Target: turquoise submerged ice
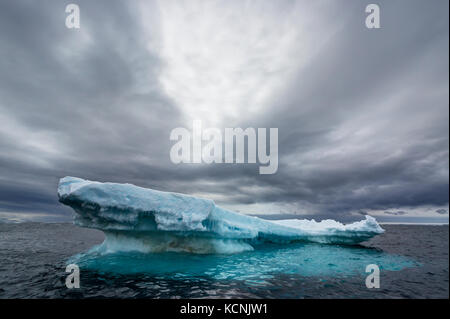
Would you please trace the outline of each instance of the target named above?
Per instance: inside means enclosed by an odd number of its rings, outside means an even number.
[[[407,268],[419,266],[416,262],[405,257],[386,253],[378,249],[368,248],[362,246],[334,245],[300,242],[287,245],[269,244],[259,245],[256,250],[232,254],[196,254],[181,252],[144,253],[132,251],[125,252],[105,253],[103,245],[96,246],[86,252],[71,257],[67,262],[76,264],[83,269],[104,273],[122,275],[146,275],[173,280],[242,280],[249,284],[263,284],[278,276],[294,276],[328,278],[356,276],[367,276],[366,267],[370,264],[375,264],[383,271],[398,271]],[[360,283],[364,286],[364,278]]]
[[[318,222],[306,220],[290,220],[270,221],[229,211],[215,205],[214,201],[175,193],[163,192],[139,187],[129,184],[105,183],[95,182],[72,177],[65,177],[60,180],[58,188],[59,201],[73,208],[76,212],[75,223],[80,226],[98,229],[104,231],[106,239],[97,250],[105,254],[115,252],[173,252],[206,254],[211,253],[233,253],[250,251],[265,244],[279,245],[305,243],[337,244],[354,245],[384,232],[374,218],[367,216],[365,220],[346,225],[330,220]]]

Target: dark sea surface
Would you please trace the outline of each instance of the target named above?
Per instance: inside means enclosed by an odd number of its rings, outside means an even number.
[[[102,242],[104,237],[101,231],[85,229],[66,223],[0,223],[0,298],[449,298],[449,229],[448,225],[440,226],[417,225],[382,225],[386,232],[357,247],[300,243],[288,245],[264,245],[254,251],[231,255],[200,255],[175,253],[147,254],[130,253],[99,256],[81,253]],[[75,261],[80,267],[81,288],[69,289],[65,286],[66,265]],[[373,263],[380,267],[380,289],[368,289],[365,284],[365,266]]]

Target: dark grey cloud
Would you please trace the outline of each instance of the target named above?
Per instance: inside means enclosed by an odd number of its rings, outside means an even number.
[[[263,205],[291,209],[291,213],[315,213],[319,216],[346,216],[351,211],[379,210],[396,214],[406,208],[449,205],[448,83],[448,1],[379,1],[382,11],[382,29],[370,31],[364,27],[364,8],[368,1],[340,1],[329,9],[332,20],[323,20],[323,28],[332,35],[307,63],[295,70],[292,79],[268,101],[264,112],[248,115],[243,110],[239,119],[228,119],[226,127],[279,127],[279,169],[275,175],[258,175],[258,165],[174,165],[169,160],[169,134],[173,128],[186,125],[183,106],[172,98],[161,85],[161,73],[167,65],[157,49],[149,51],[148,44],[160,41],[163,25],[156,3],[150,2],[146,20],[139,19],[141,9],[136,1],[77,1],[81,9],[82,32],[64,28],[65,3],[58,1],[5,0],[0,2],[0,212],[68,214],[68,210],[57,203],[56,190],[58,178],[68,175],[102,181],[127,182],[146,187],[209,196],[222,205]],[[280,1],[279,6],[290,7],[290,3]]]
[[[404,215],[405,215],[408,213],[404,211],[385,211],[384,214],[391,215],[399,216]]]

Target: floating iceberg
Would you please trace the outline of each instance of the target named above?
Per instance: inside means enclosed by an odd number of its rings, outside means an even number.
[[[59,201],[75,210],[75,225],[102,230],[105,234],[105,240],[101,246],[103,252],[131,251],[152,252],[168,251],[202,253],[232,253],[251,250],[259,244],[270,242],[282,244],[301,241],[334,244],[358,244],[384,231],[373,217],[367,216],[365,220],[346,225],[333,220],[325,220],[320,222],[305,220],[288,220],[270,221],[229,211],[219,207],[211,200],[175,193],[165,192],[139,187],[129,184],[103,183],[85,180],[73,177],[65,177],[60,180],[58,188]]]

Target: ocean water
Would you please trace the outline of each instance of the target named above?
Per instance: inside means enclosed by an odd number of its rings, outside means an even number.
[[[402,225],[384,225],[386,232],[358,246],[327,245],[306,243],[299,243],[287,245],[266,245],[257,247],[254,251],[228,255],[223,254],[205,255],[178,253],[121,253],[102,255],[96,252],[95,246],[101,243],[104,237],[102,232],[78,227],[67,223],[0,223],[0,298],[449,298],[448,270],[449,266],[449,226]],[[68,289],[65,285],[65,266],[70,263],[76,263],[80,268],[81,289]],[[380,267],[380,289],[368,289],[365,284],[365,267],[371,263]]]

